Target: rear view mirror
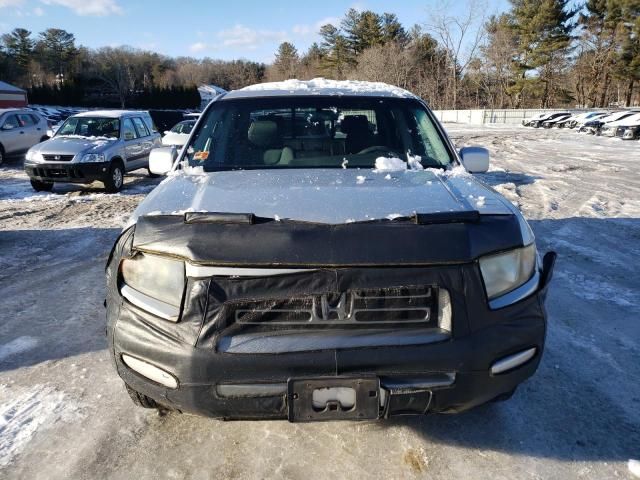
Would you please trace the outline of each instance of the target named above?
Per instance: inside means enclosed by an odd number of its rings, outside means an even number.
[[[151,150],[149,157],[149,169],[153,174],[164,175],[170,171],[173,165],[177,152],[174,147],[159,147]]]
[[[460,154],[463,166],[470,173],[484,173],[488,171],[490,159],[488,150],[482,147],[465,147],[460,150]]]

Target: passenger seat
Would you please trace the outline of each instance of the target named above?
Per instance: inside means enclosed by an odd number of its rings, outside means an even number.
[[[278,132],[278,126],[276,122],[271,120],[256,120],[249,125],[248,134],[248,139],[251,144],[264,150],[263,157],[263,161],[265,165],[288,164],[294,159],[294,154],[292,149],[286,146],[282,147],[282,140]]]

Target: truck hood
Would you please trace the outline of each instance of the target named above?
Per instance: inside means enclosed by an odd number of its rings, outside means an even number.
[[[128,225],[132,225],[142,215],[182,215],[187,212],[251,213],[259,217],[329,224],[337,224],[411,216],[416,213],[459,212],[476,210],[486,215],[509,215],[515,213],[515,208],[502,197],[459,167],[449,171],[432,170],[380,171],[365,169],[311,169],[230,171],[206,173],[191,168],[174,172],[149,194],[135,211]]]
[[[79,153],[101,153],[115,143],[116,140],[103,137],[94,137],[65,136],[61,137],[54,137],[33,147],[32,151],[43,154],[75,155]]]

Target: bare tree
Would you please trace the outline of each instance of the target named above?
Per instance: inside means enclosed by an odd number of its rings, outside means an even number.
[[[450,13],[452,9],[451,2],[445,2],[439,10],[432,13],[426,28],[434,33],[446,51],[450,61],[450,70],[452,105],[455,110],[458,106],[459,77],[463,76],[476,53],[486,32],[484,26],[487,7],[486,0],[465,0],[462,9],[465,13],[459,16],[454,16]]]

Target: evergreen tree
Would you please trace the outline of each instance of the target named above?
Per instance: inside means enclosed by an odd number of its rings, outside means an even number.
[[[21,28],[16,28],[10,33],[2,35],[2,41],[6,54],[13,59],[22,71],[22,73],[26,73],[32,58],[34,47],[34,42],[31,38],[31,31]]]
[[[516,64],[520,74],[515,84],[510,90],[518,98],[517,105],[520,104],[522,92],[528,87],[540,96],[540,107],[549,107],[550,95],[556,87],[555,81],[560,72],[565,65],[572,37],[571,35],[573,27],[571,20],[577,11],[569,9],[570,0],[510,0],[512,7],[513,25],[518,38],[518,46],[516,58]],[[533,70],[537,72],[538,76],[527,76],[528,72]]]
[[[75,43],[75,39],[74,35],[64,30],[55,28],[50,28],[39,34],[39,39],[36,45],[36,50],[38,51],[42,64],[47,70],[55,75],[68,75],[71,71],[74,60],[78,53]]]
[[[300,60],[297,50],[294,45],[288,42],[281,43],[275,56],[274,67],[283,79],[295,78]]]

